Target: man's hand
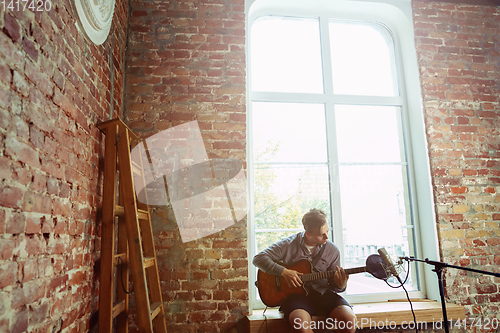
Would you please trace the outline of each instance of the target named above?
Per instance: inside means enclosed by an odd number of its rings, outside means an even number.
[[[298,287],[302,285],[303,283],[299,276],[303,274],[304,273],[297,272],[297,271],[284,268],[281,275],[287,283],[290,288],[294,287]]]
[[[349,277],[345,272],[343,268],[339,268],[337,265],[334,275],[334,281],[337,287],[342,290],[346,288]]]

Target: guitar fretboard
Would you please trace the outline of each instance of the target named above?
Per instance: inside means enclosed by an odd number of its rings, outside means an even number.
[[[333,278],[335,271],[326,271],[324,272],[320,272],[305,274],[301,275],[301,279],[304,283],[305,282],[316,280]],[[360,273],[365,272],[367,271],[366,267],[359,267],[355,268],[345,269],[344,270],[348,275]]]

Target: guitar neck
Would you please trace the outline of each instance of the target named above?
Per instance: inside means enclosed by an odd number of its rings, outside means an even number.
[[[302,281],[305,282],[323,279],[328,279],[333,278],[335,271],[326,271],[324,272],[318,272],[314,273],[304,274],[301,277]],[[366,267],[358,267],[356,268],[344,269],[345,273],[348,275],[360,273],[368,271]]]

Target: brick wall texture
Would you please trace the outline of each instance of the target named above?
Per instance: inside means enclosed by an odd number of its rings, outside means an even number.
[[[451,264],[490,271],[500,272],[500,135],[500,7],[465,5],[438,2],[427,2],[413,1],[415,36],[421,80],[437,220],[442,260]],[[447,268],[445,279],[447,299],[465,306],[469,316],[478,319],[497,318],[500,311],[500,279]]]
[[[102,174],[103,137],[95,127],[97,122],[109,119],[110,108],[114,117],[120,116],[143,138],[189,121],[198,121],[208,156],[246,160],[245,41],[244,0],[148,1],[118,0],[110,38],[100,47],[86,41],[75,27],[75,16],[68,0],[53,1],[51,10],[42,12],[18,11],[0,8],[0,266],[0,332],[79,332],[96,331],[96,312],[98,308],[98,271]],[[499,7],[451,4],[443,2],[413,1],[416,44],[420,71],[442,261],[453,264],[499,272],[500,258],[500,185],[499,91],[500,87],[500,11]],[[198,240],[183,244],[170,206],[153,206],[152,211],[163,296],[167,306],[168,332],[234,332],[238,321],[248,310],[247,226],[245,219],[222,231]],[[447,300],[465,305],[469,317],[493,319],[500,311],[500,280],[450,269],[446,271]],[[137,331],[131,315],[132,331]]]
[[[139,1],[131,0],[130,5],[129,36],[126,57],[125,120],[133,130],[144,137],[189,121],[197,121],[209,158],[234,158],[246,163],[245,36],[244,0],[165,1],[161,0]],[[164,300],[167,304],[167,332],[227,332],[234,331],[238,319],[248,312],[248,275],[246,218],[222,231],[195,241],[183,243],[170,206],[152,206],[151,210]]]
[[[0,7],[0,278],[0,332],[88,332],[96,318],[91,316],[98,308],[98,271],[93,270],[99,255],[99,207],[101,200],[103,137],[94,125],[99,121],[109,119],[111,95],[114,116],[120,116],[123,102],[124,64],[128,7],[125,1],[118,0],[111,32],[112,38],[99,47],[85,41],[75,24],[75,17],[69,1],[52,1],[50,11],[23,11],[24,2],[20,1],[20,10]],[[113,61],[114,75],[110,71],[110,61]]]

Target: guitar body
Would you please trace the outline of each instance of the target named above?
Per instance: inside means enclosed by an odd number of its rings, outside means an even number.
[[[299,287],[290,288],[283,277],[265,273],[258,269],[257,279],[256,283],[259,293],[261,299],[264,304],[270,307],[281,305],[285,298],[292,294],[307,294],[307,292],[303,285]],[[290,265],[286,265],[280,262],[279,264],[289,269],[295,270],[304,274],[312,273],[312,264],[308,260],[304,259]]]
[[[258,269],[256,285],[261,299],[266,306],[273,307],[281,305],[286,298],[292,294],[308,294],[303,284],[299,287],[289,287],[283,277],[270,274],[264,272]],[[366,267],[362,267],[345,269],[346,274],[352,274],[368,272],[378,279],[386,280],[389,275],[382,258],[377,254],[371,254],[366,261]],[[312,263],[305,259],[302,259],[291,265],[280,263],[279,264],[287,268],[304,274],[300,277],[304,281],[309,281],[333,277],[334,271],[321,272],[317,273],[312,273]]]

